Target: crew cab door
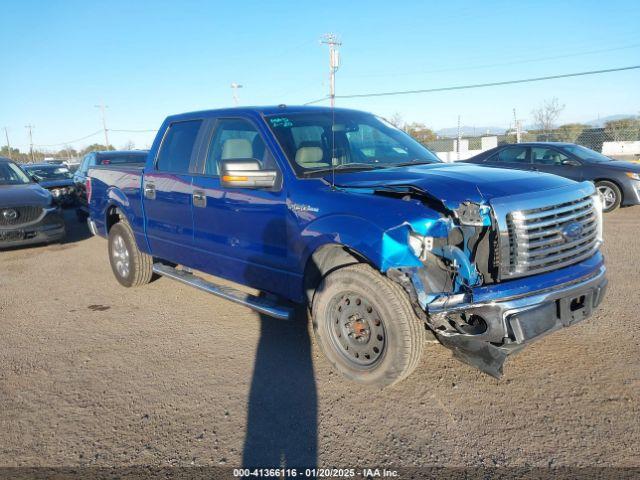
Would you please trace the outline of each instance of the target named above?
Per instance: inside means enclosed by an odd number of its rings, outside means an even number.
[[[166,130],[155,161],[146,163],[142,184],[143,205],[145,214],[147,238],[152,255],[168,261],[188,265],[193,257],[193,224],[191,208],[192,204],[192,181],[191,166],[196,164],[197,150],[196,146],[200,136],[203,119],[172,122]]]
[[[202,163],[193,179],[194,246],[198,253],[194,268],[256,288],[278,294],[286,294],[293,283],[292,264],[289,254],[287,218],[289,214],[281,171],[265,140],[264,132],[260,131],[257,122],[241,117],[214,118]],[[275,188],[222,187],[220,180],[220,163],[224,160],[235,160],[257,159],[263,169],[280,171]]]

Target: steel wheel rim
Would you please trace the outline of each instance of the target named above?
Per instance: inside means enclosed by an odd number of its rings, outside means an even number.
[[[604,208],[605,210],[610,208],[615,204],[617,196],[611,187],[604,185],[597,188],[603,202]]]
[[[130,257],[129,252],[122,236],[116,235],[114,238],[112,248],[112,254],[117,272],[120,277],[124,278],[128,277],[130,270]]]
[[[374,306],[362,295],[352,292],[336,295],[329,303],[329,316],[328,333],[334,348],[351,364],[362,369],[370,369],[380,362],[386,350],[386,334],[384,323]]]

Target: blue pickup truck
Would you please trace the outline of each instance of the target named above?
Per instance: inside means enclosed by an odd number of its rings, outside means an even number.
[[[91,231],[108,239],[109,258],[115,278],[126,288],[146,284],[156,275],[166,276],[280,319],[289,318],[296,304],[307,306],[319,346],[336,369],[353,381],[384,386],[400,381],[417,367],[426,341],[436,339],[460,359],[500,378],[506,358],[541,336],[589,317],[604,297],[607,281],[602,253],[602,202],[591,182],[579,183],[551,174],[442,163],[434,154],[380,117],[355,110],[284,106],[224,109],[169,116],[161,126],[144,167],[92,168],[87,179]],[[199,271],[264,292],[257,296],[204,279]]]

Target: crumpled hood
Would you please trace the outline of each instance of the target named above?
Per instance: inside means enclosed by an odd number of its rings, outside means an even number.
[[[0,208],[24,206],[36,206],[45,207],[51,204],[51,194],[39,185],[35,184],[13,185],[0,186]]]
[[[451,208],[455,208],[464,201],[480,203],[489,201],[493,198],[523,193],[549,190],[576,183],[565,178],[545,173],[486,167],[463,163],[439,163],[434,164],[347,173],[340,173],[335,176],[335,186],[347,188],[372,188],[386,186],[414,186],[437,198]],[[331,183],[331,173],[324,179]]]

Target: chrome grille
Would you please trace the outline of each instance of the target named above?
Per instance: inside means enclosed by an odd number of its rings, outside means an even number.
[[[29,206],[23,206],[21,207],[0,207],[0,228],[5,227],[15,227],[31,223],[39,219],[43,213],[43,209],[41,207]]]
[[[599,246],[600,214],[594,205],[592,196],[585,196],[575,200],[528,210],[521,210],[509,213],[506,218],[509,246],[508,271],[503,271],[503,276],[514,277],[529,275],[556,269],[576,263],[592,255]]]

